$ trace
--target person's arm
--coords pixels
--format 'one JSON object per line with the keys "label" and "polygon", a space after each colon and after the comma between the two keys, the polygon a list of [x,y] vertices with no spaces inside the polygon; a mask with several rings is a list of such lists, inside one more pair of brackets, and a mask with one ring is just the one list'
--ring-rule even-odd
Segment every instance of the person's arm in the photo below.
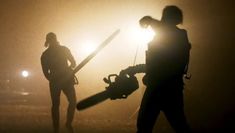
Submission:
{"label": "person's arm", "polygon": [[183,33],[185,47],[187,52],[186,55],[187,56],[186,61],[186,65],[184,71],[184,75],[186,79],[190,79],[191,78],[191,74],[188,74],[189,63],[190,57],[190,53],[191,47],[192,47],[190,42],[188,38],[188,35],[186,30],[182,29]]}
{"label": "person's arm", "polygon": [[73,56],[68,48],[66,48],[66,52],[67,58],[71,64],[70,63],[70,67],[74,68],[76,66],[76,62]]}
{"label": "person's arm", "polygon": [[121,71],[120,74],[123,74],[134,75],[138,73],[145,73],[146,71],[146,65],[144,64],[140,64],[133,66],[129,66],[129,67]]}
{"label": "person's arm", "polygon": [[50,81],[50,77],[49,68],[45,58],[44,53],[41,57],[41,64],[43,73],[47,80]]}
{"label": "person's arm", "polygon": [[188,34],[186,30],[184,30],[185,37],[186,39],[187,47],[189,50],[190,51],[192,46],[191,45],[191,44],[188,38]]}
{"label": "person's arm", "polygon": [[146,27],[150,26],[154,29],[155,29],[161,25],[161,22],[159,20],[155,19],[150,16],[145,16],[139,20],[140,26],[144,28],[148,28]]}

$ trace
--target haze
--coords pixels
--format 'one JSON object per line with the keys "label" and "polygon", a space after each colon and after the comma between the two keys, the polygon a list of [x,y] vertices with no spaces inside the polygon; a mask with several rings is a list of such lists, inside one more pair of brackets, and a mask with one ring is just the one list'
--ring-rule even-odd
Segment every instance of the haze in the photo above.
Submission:
{"label": "haze", "polygon": [[[138,27],[138,20],[145,15],[149,15],[160,20],[162,9],[167,5],[177,5],[184,11],[184,21],[181,27],[188,31],[189,39],[192,44],[191,58],[189,71],[192,75],[192,80],[186,81],[185,98],[185,104],[186,114],[189,120],[190,125],[196,130],[201,131],[214,131],[221,129],[233,128],[235,116],[235,101],[234,97],[235,93],[234,77],[235,59],[234,41],[235,23],[234,15],[235,1],[203,0],[192,1],[184,0],[70,0],[1,0],[0,9],[0,72],[1,88],[0,99],[1,103],[0,108],[0,131],[9,132],[25,131],[22,127],[28,127],[31,123],[36,123],[30,131],[35,130],[41,126],[42,128],[39,132],[44,129],[50,128],[49,125],[44,126],[39,124],[50,120],[50,101],[48,83],[43,76],[40,64],[40,58],[41,54],[44,50],[45,35],[49,32],[56,33],[60,43],[70,48],[75,57],[78,65],[87,55],[82,48],[86,41],[91,41],[98,45],[117,29],[121,30],[120,34],[113,39],[111,43],[107,46],[85,66],[77,74],[79,83],[76,87],[78,101],[82,99],[104,90],[106,85],[101,79],[113,73],[118,73],[123,69],[133,65],[136,50],[139,45],[139,49],[137,56],[136,64],[140,64],[145,62],[145,52],[146,42],[140,42],[131,29]],[[96,130],[102,132],[135,132],[135,124],[136,116],[135,112],[139,105],[145,88],[141,80],[143,74],[138,74],[140,88],[125,100],[106,101],[102,103],[76,114],[76,121],[80,126],[84,128],[84,132],[93,132]],[[173,132],[162,115],[154,131]],[[115,123],[110,126],[105,125],[98,126],[94,123],[98,121]],[[26,79],[20,75],[23,69],[29,71],[29,75]],[[62,112],[65,111],[66,105],[64,97],[62,97]],[[42,114],[42,117],[31,113],[32,110]],[[87,121],[81,120],[94,120],[95,122],[89,125]],[[25,118],[21,125],[17,122]],[[22,92],[29,92],[29,94],[22,94]],[[94,125],[94,130],[88,130],[93,127]],[[8,128],[13,125],[12,129]],[[39,122],[35,122],[35,118]],[[25,113],[18,113],[21,111]]]}

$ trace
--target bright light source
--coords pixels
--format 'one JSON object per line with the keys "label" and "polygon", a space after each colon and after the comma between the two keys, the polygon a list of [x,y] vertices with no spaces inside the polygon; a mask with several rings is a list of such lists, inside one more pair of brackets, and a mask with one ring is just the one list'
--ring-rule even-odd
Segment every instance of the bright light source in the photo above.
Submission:
{"label": "bright light source", "polygon": [[86,55],[88,55],[94,51],[95,51],[96,47],[97,47],[93,41],[88,41],[84,43],[83,46],[82,52]]}
{"label": "bright light source", "polygon": [[146,28],[148,29],[143,29],[142,27],[141,31],[142,29],[141,34],[142,38],[143,36],[143,40],[146,44],[147,41],[147,43],[153,40],[154,35],[156,34],[151,27]]}
{"label": "bright light source", "polygon": [[21,73],[22,77],[27,78],[29,76],[29,72],[27,70],[23,70]]}
{"label": "bright light source", "polygon": [[142,44],[146,44],[151,41],[156,33],[153,31],[151,27],[145,28],[147,29],[142,28],[139,26],[135,26],[131,27],[129,31],[129,35],[128,35],[132,42],[133,40],[135,43]]}

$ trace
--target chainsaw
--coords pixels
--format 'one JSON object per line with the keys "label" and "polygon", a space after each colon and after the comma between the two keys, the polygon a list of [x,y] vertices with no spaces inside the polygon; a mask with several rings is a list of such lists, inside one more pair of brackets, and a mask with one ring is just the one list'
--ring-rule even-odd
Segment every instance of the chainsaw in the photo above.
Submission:
{"label": "chainsaw", "polygon": [[93,95],[85,99],[78,102],[77,107],[78,110],[83,110],[87,108],[102,102],[110,98],[112,100],[121,99],[125,99],[136,90],[139,88],[138,80],[137,79],[134,75],[124,74],[118,74],[120,75],[114,74],[110,74],[108,77],[103,79],[103,81],[109,86],[105,87],[105,90],[99,93]]}

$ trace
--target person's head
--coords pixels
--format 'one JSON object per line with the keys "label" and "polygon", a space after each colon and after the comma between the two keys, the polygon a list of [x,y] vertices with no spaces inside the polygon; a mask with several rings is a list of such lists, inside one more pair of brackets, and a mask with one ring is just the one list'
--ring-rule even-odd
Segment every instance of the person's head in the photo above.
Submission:
{"label": "person's head", "polygon": [[170,6],[166,6],[163,10],[161,21],[162,21],[169,24],[176,25],[183,23],[183,14],[181,10],[181,8],[180,10],[177,6],[171,5]]}
{"label": "person's head", "polygon": [[57,38],[55,33],[51,32],[49,32],[46,36],[45,47],[47,47],[51,45],[57,45],[58,43]]}

